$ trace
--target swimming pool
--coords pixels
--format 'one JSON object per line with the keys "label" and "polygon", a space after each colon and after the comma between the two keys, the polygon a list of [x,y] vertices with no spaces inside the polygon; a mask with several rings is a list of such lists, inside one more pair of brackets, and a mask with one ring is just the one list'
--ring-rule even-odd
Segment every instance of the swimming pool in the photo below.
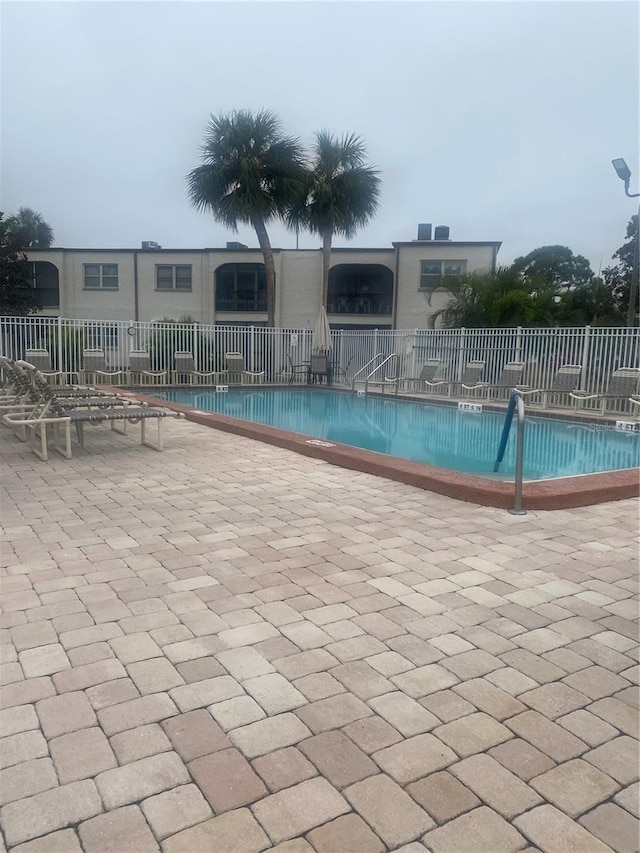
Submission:
{"label": "swimming pool", "polygon": [[[226,393],[198,390],[153,390],[153,396],[202,411],[212,412],[309,436],[324,442],[344,444],[412,461],[495,480],[512,480],[515,460],[515,427],[512,431],[499,475],[492,472],[504,419],[503,413],[459,411],[456,407],[370,396],[359,397],[337,391],[309,389],[252,388],[230,390]],[[615,425],[604,422],[572,423],[564,420],[535,417],[528,413],[526,423],[524,469],[525,480],[534,481],[640,467],[640,435],[615,430]]]}

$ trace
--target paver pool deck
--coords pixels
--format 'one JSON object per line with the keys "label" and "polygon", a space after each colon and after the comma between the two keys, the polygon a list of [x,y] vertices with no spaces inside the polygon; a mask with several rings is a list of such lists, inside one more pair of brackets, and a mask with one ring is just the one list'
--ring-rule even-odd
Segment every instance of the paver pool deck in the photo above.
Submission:
{"label": "paver pool deck", "polygon": [[286,853],[448,853],[638,851],[638,500],[515,517],[505,511],[465,503],[192,423],[166,422],[166,450],[158,454],[102,427],[87,432],[87,450],[41,462],[4,429],[0,433],[3,538],[1,575],[0,848],[25,853],[257,853],[266,849]]}

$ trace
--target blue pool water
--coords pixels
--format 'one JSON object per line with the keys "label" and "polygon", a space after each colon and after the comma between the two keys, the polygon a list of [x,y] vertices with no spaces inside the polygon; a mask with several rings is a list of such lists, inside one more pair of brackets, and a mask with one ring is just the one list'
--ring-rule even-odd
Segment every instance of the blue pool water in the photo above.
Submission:
{"label": "blue pool water", "polygon": [[[492,472],[505,415],[491,412],[459,412],[457,408],[369,396],[359,397],[340,392],[308,389],[259,389],[253,388],[217,393],[210,391],[182,390],[153,391],[153,396],[199,409],[296,432],[327,441],[350,445],[451,470],[500,479],[512,479],[515,460],[515,421],[512,429],[505,456],[498,475]],[[640,435],[621,432],[604,423],[579,424],[528,416],[526,420],[524,474],[526,480],[545,479],[636,467],[640,466]]]}

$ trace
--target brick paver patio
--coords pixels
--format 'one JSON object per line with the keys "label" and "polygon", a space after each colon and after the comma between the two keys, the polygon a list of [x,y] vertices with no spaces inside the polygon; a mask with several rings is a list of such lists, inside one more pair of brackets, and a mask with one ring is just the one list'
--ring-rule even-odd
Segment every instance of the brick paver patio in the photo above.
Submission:
{"label": "brick paver patio", "polygon": [[157,454],[103,428],[87,433],[88,451],[43,463],[2,429],[3,517],[0,750],[0,818],[5,848],[20,853],[260,853],[381,853],[388,850],[472,853],[638,851],[638,701],[637,500],[516,518],[501,510],[473,506],[186,422],[168,421],[165,453]]}

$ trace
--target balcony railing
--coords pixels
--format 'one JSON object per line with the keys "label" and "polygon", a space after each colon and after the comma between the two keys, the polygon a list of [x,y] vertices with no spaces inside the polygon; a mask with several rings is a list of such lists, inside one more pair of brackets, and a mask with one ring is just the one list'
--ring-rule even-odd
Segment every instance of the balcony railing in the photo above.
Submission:
{"label": "balcony railing", "polygon": [[349,295],[341,295],[330,298],[327,308],[328,314],[350,314],[354,315],[361,314],[392,315],[392,296],[377,295],[373,295],[361,295],[357,296]]}
{"label": "balcony railing", "polygon": [[58,287],[36,287],[34,293],[36,305],[40,308],[58,308],[60,304]]}
{"label": "balcony railing", "polygon": [[266,294],[255,294],[247,296],[218,297],[216,300],[216,312],[267,312],[267,303]]}

